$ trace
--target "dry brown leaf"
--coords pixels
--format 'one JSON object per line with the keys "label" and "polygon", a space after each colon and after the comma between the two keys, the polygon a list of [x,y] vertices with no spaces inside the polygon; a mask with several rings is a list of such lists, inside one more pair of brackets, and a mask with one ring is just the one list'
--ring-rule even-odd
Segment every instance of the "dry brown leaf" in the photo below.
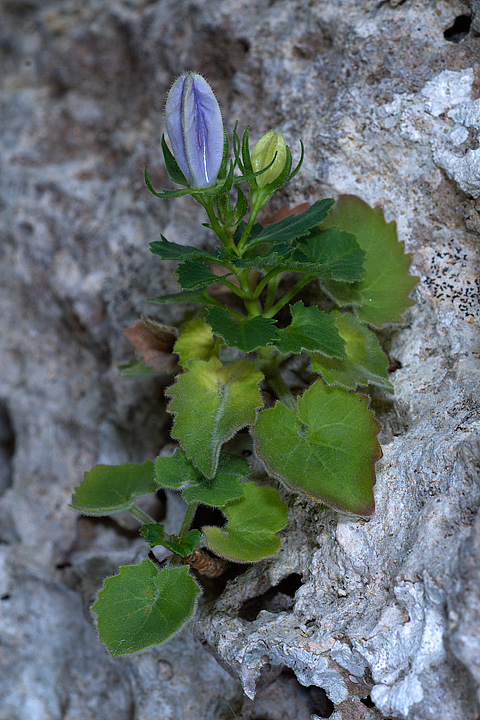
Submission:
{"label": "dry brown leaf", "polygon": [[138,355],[142,357],[145,365],[152,367],[155,372],[172,373],[177,364],[178,356],[173,353],[173,348],[178,336],[178,331],[174,328],[158,323],[142,314],[142,318],[132,327],[127,328],[123,331],[126,336],[134,346]]}

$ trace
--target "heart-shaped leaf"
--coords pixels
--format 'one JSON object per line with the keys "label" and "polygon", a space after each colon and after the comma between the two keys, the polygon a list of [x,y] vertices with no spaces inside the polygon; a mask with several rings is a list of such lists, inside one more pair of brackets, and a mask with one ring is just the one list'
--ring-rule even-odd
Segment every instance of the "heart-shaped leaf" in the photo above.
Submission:
{"label": "heart-shaped leaf", "polygon": [[229,453],[221,452],[216,475],[212,478],[208,478],[199,471],[186,457],[184,451],[177,449],[172,457],[157,457],[155,464],[155,478],[160,486],[182,490],[182,495],[187,503],[198,502],[215,507],[221,507],[243,495],[243,489],[240,483],[246,479],[250,470],[248,462],[243,458]]}
{"label": "heart-shaped leaf", "polygon": [[105,516],[127,511],[132,507],[137,497],[156,492],[158,487],[154,479],[153,464],[150,460],[140,465],[128,463],[116,466],[104,465],[98,465],[84,475],[84,479],[80,486],[76,488],[72,500],[72,507],[86,515]]}
{"label": "heart-shaped leaf", "polygon": [[251,429],[257,454],[264,462],[268,472],[292,489],[340,510],[363,516],[371,515],[374,511],[373,486],[375,482],[375,463],[381,456],[381,450],[376,437],[381,427],[368,408],[368,399],[364,396],[350,393],[342,387],[326,387],[321,380],[316,380],[298,400],[298,412],[288,409],[278,401],[274,407],[259,412],[255,426]]}
{"label": "heart-shaped leaf", "polygon": [[262,486],[258,486],[254,483],[247,483],[242,486],[245,493],[243,498],[229,504],[222,510],[228,521],[224,528],[208,526],[202,528],[209,548],[222,557],[238,562],[254,562],[276,554],[280,546],[280,539],[274,534],[284,528],[288,522],[286,505],[281,500],[278,491],[274,488]]}
{"label": "heart-shaped leaf", "polygon": [[113,656],[136,652],[152,645],[162,643],[177,631],[193,614],[198,596],[202,591],[188,571],[188,567],[167,568],[159,572],[153,562],[147,558],[138,565],[121,566],[118,574],[105,580],[105,585],[92,609],[98,616],[98,629],[101,642],[105,644]]}
{"label": "heart-shaped leaf", "polygon": [[373,332],[364,324],[360,323],[356,317],[349,313],[342,314],[337,311],[330,313],[340,335],[345,342],[346,358],[333,360],[317,353],[312,353],[312,370],[321,373],[326,383],[330,385],[337,384],[354,389],[358,386],[373,384],[383,388],[393,394],[393,387],[389,381],[387,372],[388,360]]}
{"label": "heart-shaped leaf", "polygon": [[192,360],[186,372],[178,377],[177,382],[165,392],[172,399],[167,409],[175,418],[171,435],[181,443],[186,455],[205,476],[213,478],[216,473],[221,446],[241,428],[250,425],[254,422],[256,410],[263,406],[258,386],[263,377],[249,360],[243,360],[224,366],[219,359],[213,357],[208,361]]}
{"label": "heart-shaped leaf", "polygon": [[403,322],[402,313],[415,302],[408,296],[417,283],[418,279],[409,275],[411,256],[404,253],[404,244],[398,241],[395,222],[386,223],[381,207],[373,208],[355,196],[343,196],[337,202],[326,220],[322,223],[322,227],[338,226],[343,230],[354,234],[359,245],[366,254],[364,263],[365,271],[364,279],[347,288],[333,281],[322,281],[322,286],[339,305],[355,305],[355,311],[361,321],[380,328],[387,324]]}

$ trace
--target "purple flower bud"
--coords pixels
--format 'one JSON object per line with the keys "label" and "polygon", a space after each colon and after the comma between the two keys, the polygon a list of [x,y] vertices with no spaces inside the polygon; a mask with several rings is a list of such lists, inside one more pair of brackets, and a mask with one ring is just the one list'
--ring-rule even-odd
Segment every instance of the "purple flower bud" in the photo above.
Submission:
{"label": "purple flower bud", "polygon": [[189,185],[194,188],[202,189],[215,185],[222,160],[224,149],[224,135],[222,118],[220,108],[211,88],[204,78],[197,73],[187,72],[179,77],[174,83],[167,97],[165,109],[166,128],[172,147],[173,154]]}

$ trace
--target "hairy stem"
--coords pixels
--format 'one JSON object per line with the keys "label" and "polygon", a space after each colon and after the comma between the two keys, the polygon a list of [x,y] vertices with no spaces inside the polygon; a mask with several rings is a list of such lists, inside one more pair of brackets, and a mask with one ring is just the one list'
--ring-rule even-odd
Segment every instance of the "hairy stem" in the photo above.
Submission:
{"label": "hairy stem", "polygon": [[190,528],[191,523],[194,517],[198,504],[197,502],[193,502],[188,504],[187,508],[181,528],[178,537],[180,542],[182,541]]}
{"label": "hairy stem", "polygon": [[274,306],[264,313],[264,316],[268,318],[273,318],[279,311],[283,307],[307,284],[313,280],[313,276],[310,275],[302,277]]}
{"label": "hairy stem", "polygon": [[155,523],[154,519],[152,518],[146,513],[137,506],[138,505],[133,504],[129,509],[130,513],[143,524],[151,524]]}

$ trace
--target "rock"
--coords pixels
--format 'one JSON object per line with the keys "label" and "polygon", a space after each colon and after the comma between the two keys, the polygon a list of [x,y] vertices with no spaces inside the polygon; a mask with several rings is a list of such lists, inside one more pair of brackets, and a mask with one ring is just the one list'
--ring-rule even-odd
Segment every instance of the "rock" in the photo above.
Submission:
{"label": "rock", "polygon": [[[69,0],[3,0],[0,34],[3,85],[0,94],[2,166],[0,200],[4,220],[0,234],[0,368],[0,492],[1,720],[58,720],[153,717],[192,718],[320,717],[472,720],[479,712],[478,431],[479,165],[478,2],[443,0],[428,3],[288,0],[271,4],[228,0],[73,2]],[[149,305],[144,298],[175,291],[174,266],[148,254],[148,242],[164,234],[169,240],[207,247],[209,238],[201,211],[188,197],[169,203],[148,195],[141,176],[147,163],[155,188],[168,184],[159,153],[164,98],[171,81],[187,67],[203,72],[217,93],[228,129],[249,124],[253,141],[272,128],[282,132],[297,158],[301,136],[308,154],[300,175],[273,201],[268,213],[333,194],[355,193],[397,221],[400,238],[414,255],[413,272],[421,278],[405,325],[383,332],[384,345],[396,363],[394,400],[375,393],[371,401],[383,426],[383,459],[378,465],[375,517],[368,521],[350,519],[284,491],[291,518],[278,555],[209,590],[196,619],[169,643],[114,661],[97,641],[88,609],[105,573],[141,557],[145,546],[129,523],[77,518],[68,505],[74,487],[94,464],[152,459],[169,440],[163,390],[173,379],[122,380],[116,366],[134,357],[123,332],[144,314],[170,326],[181,318],[182,308]],[[473,16],[471,31],[449,35],[446,30],[462,16]],[[178,502],[168,499],[156,509],[169,522],[179,514]]]}

